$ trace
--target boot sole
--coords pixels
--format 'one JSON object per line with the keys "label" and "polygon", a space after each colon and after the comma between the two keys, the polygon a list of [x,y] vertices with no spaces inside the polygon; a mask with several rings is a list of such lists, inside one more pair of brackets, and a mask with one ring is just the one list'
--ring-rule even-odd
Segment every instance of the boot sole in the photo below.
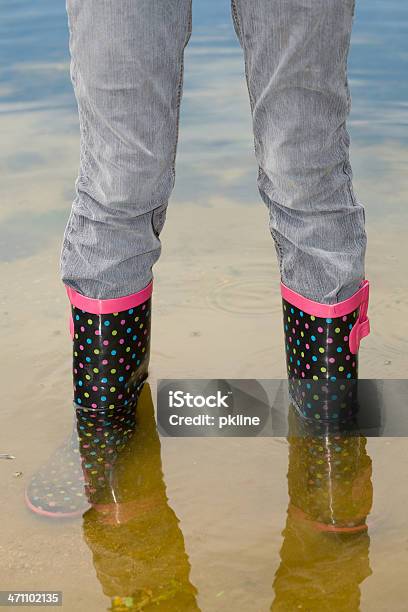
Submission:
{"label": "boot sole", "polygon": [[53,512],[44,510],[34,505],[30,500],[28,496],[27,491],[25,491],[25,501],[26,505],[30,511],[38,515],[43,516],[49,518],[61,519],[68,518],[66,519],[73,518],[77,518],[82,516],[86,511],[86,509],[72,512]]}

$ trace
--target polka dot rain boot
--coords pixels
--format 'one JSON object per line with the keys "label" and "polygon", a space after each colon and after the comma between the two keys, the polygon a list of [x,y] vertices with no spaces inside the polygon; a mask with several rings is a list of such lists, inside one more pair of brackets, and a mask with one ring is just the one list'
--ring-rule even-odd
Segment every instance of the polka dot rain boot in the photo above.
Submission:
{"label": "polka dot rain boot", "polygon": [[119,459],[127,448],[136,427],[136,413],[135,406],[133,401],[126,406],[113,409],[97,409],[77,408],[75,412],[75,424],[70,441],[56,450],[45,465],[40,468],[32,477],[26,491],[26,503],[33,512],[51,518],[72,518],[78,516],[96,504],[110,504],[118,499],[115,487]]}
{"label": "polka dot rain boot", "polygon": [[136,409],[135,402],[131,401],[127,405],[111,409],[76,409],[77,430],[84,482],[84,493],[89,504],[93,507],[100,504],[107,505],[115,505],[121,502],[118,484],[120,477],[121,466],[124,461],[136,428]]}
{"label": "polka dot rain boot", "polygon": [[139,388],[147,376],[150,340],[150,317],[152,286],[151,283],[147,288],[134,295],[112,300],[96,300],[87,298],[67,287],[67,291],[72,307],[72,317],[74,390],[74,401],[77,407],[83,407],[95,409],[112,409],[124,406],[137,398]]}
{"label": "polka dot rain boot", "polygon": [[55,518],[73,518],[79,516],[89,507],[84,490],[84,477],[79,449],[79,442],[75,426],[70,440],[55,451],[48,460],[31,478],[26,488],[25,497],[27,507],[33,512],[44,517]]}
{"label": "polka dot rain boot", "polygon": [[287,366],[290,394],[295,405],[305,418],[318,420],[348,418],[353,410],[356,399],[358,371],[358,353],[360,341],[371,332],[367,315],[369,295],[369,283],[365,280],[358,291],[345,301],[332,305],[321,304],[305,298],[281,284]]}
{"label": "polka dot rain boot", "polygon": [[196,600],[197,591],[190,579],[190,566],[178,517],[170,506],[163,476],[160,441],[156,427],[154,407],[148,382],[140,394],[137,409],[137,426],[130,442],[121,457],[115,475],[115,494],[119,502],[110,505],[96,504],[83,516],[83,532],[84,540],[91,551],[96,574],[105,595],[111,599],[111,609],[117,612],[127,610],[162,610],[167,612],[192,611],[199,610]]}
{"label": "polka dot rain boot", "polygon": [[72,307],[71,330],[73,341],[73,373],[76,422],[70,442],[56,451],[47,464],[34,475],[26,490],[26,502],[29,508],[38,514],[50,517],[71,517],[79,515],[93,503],[108,503],[113,495],[112,485],[116,460],[126,447],[135,427],[135,409],[140,391],[148,372],[150,337],[150,319],[152,284],[139,293],[122,298],[110,300],[97,300],[88,298],[67,287],[67,291]]}

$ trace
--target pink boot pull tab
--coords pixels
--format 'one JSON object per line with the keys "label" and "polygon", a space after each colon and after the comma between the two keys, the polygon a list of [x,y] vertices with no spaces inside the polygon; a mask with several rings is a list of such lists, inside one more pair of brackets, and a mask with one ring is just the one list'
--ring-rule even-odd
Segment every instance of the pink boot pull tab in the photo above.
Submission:
{"label": "pink boot pull tab", "polygon": [[368,316],[367,316],[369,300],[369,282],[365,280],[361,290],[361,303],[359,309],[359,315],[355,324],[350,333],[349,340],[349,346],[352,354],[357,354],[359,349],[360,343],[362,339],[369,335],[370,331],[370,322]]}

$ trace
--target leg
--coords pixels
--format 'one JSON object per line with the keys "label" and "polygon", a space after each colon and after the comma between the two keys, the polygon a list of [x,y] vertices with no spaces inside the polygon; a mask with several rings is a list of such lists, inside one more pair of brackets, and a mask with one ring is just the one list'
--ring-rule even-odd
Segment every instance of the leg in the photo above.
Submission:
{"label": "leg", "polygon": [[67,0],[70,27],[71,75],[78,103],[81,129],[81,154],[79,175],[76,185],[76,196],[64,238],[61,261],[62,278],[66,285],[89,298],[112,299],[136,293],[148,285],[152,275],[151,268],[160,255],[159,235],[163,225],[168,199],[174,183],[174,167],[178,130],[178,119],[182,85],[183,55],[191,30],[191,0],[86,0]]}
{"label": "leg", "polygon": [[353,14],[353,0],[233,0],[234,21],[245,55],[247,77],[252,109],[256,152],[259,165],[259,187],[261,195],[269,210],[271,231],[277,247],[283,284],[305,297],[326,304],[333,304],[346,299],[356,292],[364,277],[364,261],[366,242],[363,207],[357,202],[353,192],[349,159],[349,139],[345,124],[350,105],[346,68]]}
{"label": "leg", "polygon": [[[78,104],[81,129],[81,159],[75,199],[64,238],[61,261],[62,275],[72,307],[73,369],[74,395],[78,435],[56,452],[48,465],[33,476],[26,492],[27,505],[35,512],[50,517],[69,517],[82,513],[83,503],[109,502],[111,484],[114,480],[114,465],[133,434],[135,411],[140,391],[147,374],[150,347],[151,269],[160,254],[159,234],[163,225],[167,203],[173,184],[183,66],[183,52],[189,36],[191,23],[191,0],[67,0],[70,27],[71,73]],[[86,496],[71,486],[82,471]],[[64,483],[70,480],[70,495],[65,492]],[[67,462],[73,469],[66,475]]]}

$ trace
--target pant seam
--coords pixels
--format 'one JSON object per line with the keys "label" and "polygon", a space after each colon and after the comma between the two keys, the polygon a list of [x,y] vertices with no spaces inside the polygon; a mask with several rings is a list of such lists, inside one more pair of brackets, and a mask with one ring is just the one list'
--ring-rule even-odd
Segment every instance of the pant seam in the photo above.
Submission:
{"label": "pant seam", "polygon": [[244,31],[241,19],[240,20],[238,5],[238,0],[231,0],[232,14],[234,26],[244,54],[244,62],[245,74],[246,80],[250,103],[251,109],[251,114],[253,114],[254,105],[254,101],[252,95],[249,82],[249,72],[248,68],[247,55],[245,50],[244,39]]}
{"label": "pant seam", "polygon": [[[65,262],[66,257],[66,253],[69,241],[70,236],[72,232],[72,221],[74,214],[74,208],[72,204],[68,219],[66,229],[64,233],[63,241],[61,249],[60,268],[62,269]],[[75,202],[76,198],[74,201]]]}
{"label": "pant seam", "polygon": [[277,239],[277,234],[275,230],[271,228],[271,234],[275,244],[277,253],[278,255],[278,263],[279,271],[281,279],[282,279],[283,275],[283,249],[278,238]]}
{"label": "pant seam", "polygon": [[357,201],[353,190],[351,164],[350,166],[348,147],[349,149],[349,138],[348,133],[346,127],[346,122],[344,122],[342,126],[340,142],[341,142],[343,153],[345,157],[344,161],[342,165],[342,170],[344,174],[347,178],[347,187],[351,202],[353,206],[357,206]]}
{"label": "pant seam", "polygon": [[[78,182],[82,181],[87,182],[88,178],[88,172],[89,162],[86,149],[86,143],[88,131],[87,123],[83,112],[79,103],[77,103],[79,125],[80,131],[80,160],[78,176]],[[80,79],[80,74],[79,67],[75,59],[75,54],[73,50],[73,45],[74,31],[71,16],[67,1],[66,6],[66,10],[68,19],[69,47],[71,60],[70,61],[70,76],[75,91],[79,94],[78,76]]]}
{"label": "pant seam", "polygon": [[[352,184],[352,172],[349,157],[349,147],[350,139],[348,134],[345,120],[341,128],[341,142],[343,146],[343,151],[345,155],[345,160],[342,169],[347,178],[347,186],[350,198],[354,207],[357,203]],[[348,77],[348,50],[344,59],[345,88],[347,103],[347,108],[346,115],[349,116],[351,108],[351,95]],[[351,5],[352,21],[355,13],[355,0],[351,0]],[[350,49],[351,32],[350,28],[347,49]]]}
{"label": "pant seam", "polygon": [[190,3],[189,18],[186,36],[183,45],[180,60],[180,66],[179,77],[177,86],[176,101],[176,136],[172,164],[172,169],[173,181],[175,178],[175,168],[177,151],[179,135],[180,121],[180,110],[183,91],[184,65],[184,54],[188,43],[191,36],[192,28],[192,8]]}
{"label": "pant seam", "polygon": [[[284,250],[282,245],[278,237],[278,232],[272,227],[273,209],[279,206],[278,203],[270,199],[268,195],[259,188],[259,192],[262,200],[266,206],[268,210],[269,218],[269,226],[271,235],[273,239],[277,255],[279,269],[281,280],[283,277],[283,268]],[[263,171],[259,168],[259,174],[261,175]]]}

